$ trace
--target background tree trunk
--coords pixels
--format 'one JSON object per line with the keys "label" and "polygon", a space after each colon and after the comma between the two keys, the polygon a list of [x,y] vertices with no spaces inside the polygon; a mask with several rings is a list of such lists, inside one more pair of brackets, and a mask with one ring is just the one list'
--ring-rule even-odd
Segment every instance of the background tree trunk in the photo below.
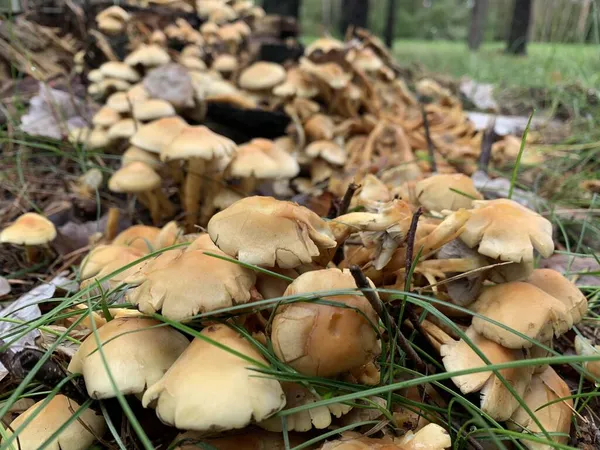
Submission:
{"label": "background tree trunk", "polygon": [[532,6],[533,0],[515,0],[513,10],[513,14],[508,38],[506,52],[518,55],[522,55],[526,54],[526,50],[528,38],[528,33],[532,11]]}
{"label": "background tree trunk", "polygon": [[396,10],[397,4],[396,0],[388,0],[387,7],[386,16],[386,23],[384,35],[385,44],[392,50],[394,38],[394,30],[396,23]]}
{"label": "background tree trunk", "polygon": [[289,16],[298,19],[299,16],[301,0],[263,0],[263,8],[267,14],[279,15],[284,16]]}
{"label": "background tree trunk", "polygon": [[472,9],[471,21],[468,39],[468,43],[469,49],[476,51],[481,45],[483,41],[486,22],[489,4],[489,0],[476,0]]}
{"label": "background tree trunk", "polygon": [[369,0],[342,0],[342,6],[340,28],[341,33],[344,35],[349,26],[353,26],[363,28],[367,28],[368,26]]}
{"label": "background tree trunk", "polygon": [[579,15],[577,27],[577,31],[580,42],[586,42],[588,17],[589,17],[591,5],[591,0],[583,0],[581,4],[580,14]]}

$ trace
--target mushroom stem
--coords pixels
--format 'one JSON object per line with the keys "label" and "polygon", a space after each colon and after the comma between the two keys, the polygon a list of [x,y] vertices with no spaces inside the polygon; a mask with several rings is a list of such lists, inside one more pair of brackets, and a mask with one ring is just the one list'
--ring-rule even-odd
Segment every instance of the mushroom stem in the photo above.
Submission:
{"label": "mushroom stem", "polygon": [[120,213],[117,208],[109,208],[106,226],[105,225],[104,237],[108,243],[109,242],[112,241],[116,235],[118,230],[118,226]]}
{"label": "mushroom stem", "polygon": [[144,193],[148,201],[148,205],[152,220],[154,226],[160,224],[162,217],[160,203],[157,196],[154,191],[149,191]]}
{"label": "mushroom stem", "polygon": [[175,207],[162,190],[159,188],[152,192],[157,198],[159,204],[159,208],[162,212],[162,216],[167,218],[171,218],[175,213]]}
{"label": "mushroom stem", "polygon": [[211,177],[208,183],[207,189],[205,191],[204,199],[200,213],[200,218],[199,222],[202,226],[206,226],[206,225],[214,213],[215,209],[214,203],[214,199],[220,192],[223,188],[222,184],[223,182],[223,177],[222,173],[218,172],[213,172]]}
{"label": "mushroom stem", "polygon": [[241,179],[240,186],[240,190],[245,193],[243,194],[250,195],[252,194],[256,188],[258,182],[257,178],[253,175]]}
{"label": "mushroom stem", "polygon": [[26,261],[30,264],[34,263],[38,261],[40,252],[39,251],[38,247],[29,245],[25,245]]}
{"label": "mushroom stem", "polygon": [[445,244],[455,239],[462,233],[465,224],[470,217],[469,211],[462,209],[453,213],[449,216],[434,230],[429,234],[416,242],[414,247],[416,251],[415,256],[421,248],[420,257],[424,259],[425,258]]}
{"label": "mushroom stem", "polygon": [[184,183],[184,210],[186,214],[185,222],[186,226],[186,231],[191,232],[193,231],[197,221],[197,217],[200,205],[201,193],[203,178],[202,176],[205,171],[205,161],[201,158],[190,158],[188,165],[188,171]]}

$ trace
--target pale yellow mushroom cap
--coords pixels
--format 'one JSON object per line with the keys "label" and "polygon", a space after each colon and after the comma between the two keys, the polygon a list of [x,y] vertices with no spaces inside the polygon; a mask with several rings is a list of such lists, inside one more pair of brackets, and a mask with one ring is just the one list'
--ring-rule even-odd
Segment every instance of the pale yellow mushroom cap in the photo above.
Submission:
{"label": "pale yellow mushroom cap", "polygon": [[237,149],[237,145],[231,140],[221,135],[215,133],[205,126],[200,125],[187,127],[171,141],[161,152],[161,160],[166,161],[181,159],[200,158],[205,160],[218,159],[229,157],[234,154]]}
{"label": "pale yellow mushroom cap", "polygon": [[334,248],[336,243],[327,223],[310,210],[291,202],[280,201],[270,197],[253,196],[242,199],[212,217],[208,224],[208,231],[212,239],[221,250],[243,262],[268,267],[292,268],[311,262],[313,257],[319,256],[322,249]]}
{"label": "pale yellow mushroom cap", "polygon": [[[116,387],[123,394],[141,394],[151,385],[158,381],[188,346],[189,342],[185,336],[172,328],[164,326],[161,322],[151,319],[139,317],[125,317],[114,319],[98,329],[97,333]],[[88,394],[95,399],[111,398],[116,396],[110,379],[104,366],[100,352],[94,350],[98,348],[96,336],[92,334],[86,338],[72,359],[68,367],[70,372],[83,374]]]}
{"label": "pale yellow mushroom cap", "polygon": [[159,153],[176,137],[189,125],[177,115],[172,117],[164,117],[149,123],[140,127],[130,140],[131,144],[136,146],[144,150],[154,153]]}
{"label": "pale yellow mushroom cap", "polygon": [[101,65],[99,69],[102,74],[107,78],[113,78],[120,79],[131,82],[136,82],[140,80],[140,75],[131,67],[129,65],[122,62],[114,61],[110,61]]}
{"label": "pale yellow mushroom cap", "polygon": [[0,234],[0,242],[24,245],[43,245],[53,240],[56,236],[56,229],[53,223],[46,218],[36,213],[25,213],[18,218],[13,224],[5,228]]}
{"label": "pale yellow mushroom cap", "polygon": [[253,64],[242,71],[238,81],[240,87],[244,89],[253,90],[259,90],[270,89],[284,81],[286,77],[286,70],[280,65],[275,63],[259,61]]}
{"label": "pale yellow mushroom cap", "polygon": [[133,118],[140,121],[147,121],[159,119],[165,117],[174,116],[176,112],[173,106],[167,101],[159,99],[148,99],[148,100],[137,102],[133,105]]}
{"label": "pale yellow mushroom cap", "polygon": [[92,124],[96,126],[109,127],[118,122],[121,118],[119,112],[107,106],[103,106],[93,117],[92,120]]}
{"label": "pale yellow mushroom cap", "polygon": [[299,174],[300,168],[295,158],[287,152],[276,145],[272,141],[265,139],[257,138],[244,145],[240,146],[236,154],[229,167],[232,176],[242,178],[253,176],[260,179],[280,179],[291,178]]}
{"label": "pale yellow mushroom cap", "polygon": [[[144,395],[142,401],[144,408],[155,404],[157,416],[164,422],[180,429],[204,431],[216,431],[243,428],[253,421],[261,421],[273,415],[285,406],[285,396],[278,381],[266,376],[260,376],[253,369],[253,363],[216,346],[204,339],[196,338],[163,377],[156,383],[150,386]],[[202,336],[243,355],[260,364],[267,366],[267,362],[257,350],[243,337],[225,325],[212,325],[202,330]]]}
{"label": "pale yellow mushroom cap", "polygon": [[135,161],[117,170],[111,177],[108,182],[108,187],[112,192],[125,193],[139,193],[153,190],[161,186],[161,178],[151,167],[144,163],[139,161]]}
{"label": "pale yellow mushroom cap", "polygon": [[124,62],[130,66],[134,66],[138,64],[145,66],[160,66],[169,63],[171,59],[167,51],[158,45],[154,44],[142,45],[126,57]]}
{"label": "pale yellow mushroom cap", "polygon": [[[23,450],[34,450],[38,448],[67,422],[80,407],[76,402],[58,393],[42,408],[43,400],[39,401],[29,408],[10,423],[10,427],[5,430],[7,437],[12,436],[14,430],[21,426],[27,419],[33,416],[32,420],[19,434],[12,444],[16,448]],[[73,421],[45,448],[51,450],[84,450],[91,446],[97,437],[101,437],[104,433],[106,426],[103,416],[95,413],[90,409],[86,409]]]}
{"label": "pale yellow mushroom cap", "polygon": [[473,200],[479,200],[483,199],[483,195],[477,191],[471,178],[463,174],[436,174],[417,182],[415,186],[415,192],[418,202],[423,206],[430,211],[435,211],[450,210],[455,211],[461,208],[468,209],[472,207]]}

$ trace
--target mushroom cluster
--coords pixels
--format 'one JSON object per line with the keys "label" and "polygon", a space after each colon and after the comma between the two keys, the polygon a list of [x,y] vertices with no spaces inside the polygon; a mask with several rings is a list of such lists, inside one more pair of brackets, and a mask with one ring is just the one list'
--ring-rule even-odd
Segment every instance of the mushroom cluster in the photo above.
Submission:
{"label": "mushroom cluster", "polygon": [[[82,375],[88,397],[94,401],[124,396],[172,430],[183,430],[172,448],[190,448],[203,443],[215,448],[286,448],[285,440],[304,444],[316,436],[310,430],[335,429],[377,420],[376,436],[346,433],[319,444],[321,449],[445,449],[461,431],[454,423],[443,429],[447,401],[431,384],[393,393],[416,405],[424,398],[435,398],[436,408],[427,416],[380,393],[357,402],[322,400],[399,381],[382,378],[395,333],[386,328],[400,316],[407,290],[427,295],[431,300],[409,310],[423,321],[409,324],[438,352],[440,362],[462,394],[480,393],[479,409],[485,417],[564,445],[573,415],[569,387],[549,365],[519,364],[498,370],[480,370],[491,364],[507,364],[551,355],[554,340],[568,332],[587,313],[587,300],[577,287],[555,270],[535,268],[536,256],[550,257],[554,250],[551,222],[511,199],[485,199],[472,180],[483,136],[466,117],[459,100],[432,79],[422,79],[411,90],[398,74],[389,53],[377,38],[359,30],[346,43],[327,36],[308,45],[297,62],[262,61],[255,45],[272,20],[249,0],[200,0],[193,8],[188,2],[152,0],[152,4],[193,14],[200,25],[175,16],[165,25],[159,21],[135,28],[138,12],[113,6],[97,14],[97,27],[107,36],[126,33],[130,51],[120,60],[115,55],[88,73],[89,93],[103,104],[88,127],[71,132],[71,141],[121,154],[120,163],[108,181],[109,191],[134,199],[148,209],[153,226],[137,224],[116,235],[107,231],[81,262],[78,273],[85,301],[67,304],[61,321],[87,334],[70,361],[68,371]],[[28,410],[15,420],[13,428],[21,449],[35,448],[72,415],[70,400],[57,395],[27,426]],[[25,245],[31,260],[33,245],[43,245],[55,237],[54,226],[41,216],[27,214],[0,233],[0,241]],[[104,419],[88,410],[57,436],[59,448],[85,448],[104,432]],[[492,163],[500,165],[517,158],[515,137],[508,136],[493,144]],[[577,340],[577,353],[594,355],[599,351],[585,340]],[[526,448],[546,448],[524,439]],[[453,372],[470,370],[475,372],[451,377]]]}

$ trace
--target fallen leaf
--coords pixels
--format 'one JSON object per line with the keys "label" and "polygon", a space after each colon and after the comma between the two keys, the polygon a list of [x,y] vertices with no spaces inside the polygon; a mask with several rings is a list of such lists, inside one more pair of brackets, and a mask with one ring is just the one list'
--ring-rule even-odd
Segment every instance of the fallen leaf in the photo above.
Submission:
{"label": "fallen leaf", "polygon": [[11,292],[11,288],[10,284],[6,278],[0,276],[0,296],[3,296],[8,294]]}
{"label": "fallen leaf", "polygon": [[144,87],[148,92],[151,98],[157,98],[167,101],[177,108],[194,107],[193,97],[194,99],[194,91],[191,79],[186,68],[176,63],[171,63],[152,70],[148,73],[143,82]]}

